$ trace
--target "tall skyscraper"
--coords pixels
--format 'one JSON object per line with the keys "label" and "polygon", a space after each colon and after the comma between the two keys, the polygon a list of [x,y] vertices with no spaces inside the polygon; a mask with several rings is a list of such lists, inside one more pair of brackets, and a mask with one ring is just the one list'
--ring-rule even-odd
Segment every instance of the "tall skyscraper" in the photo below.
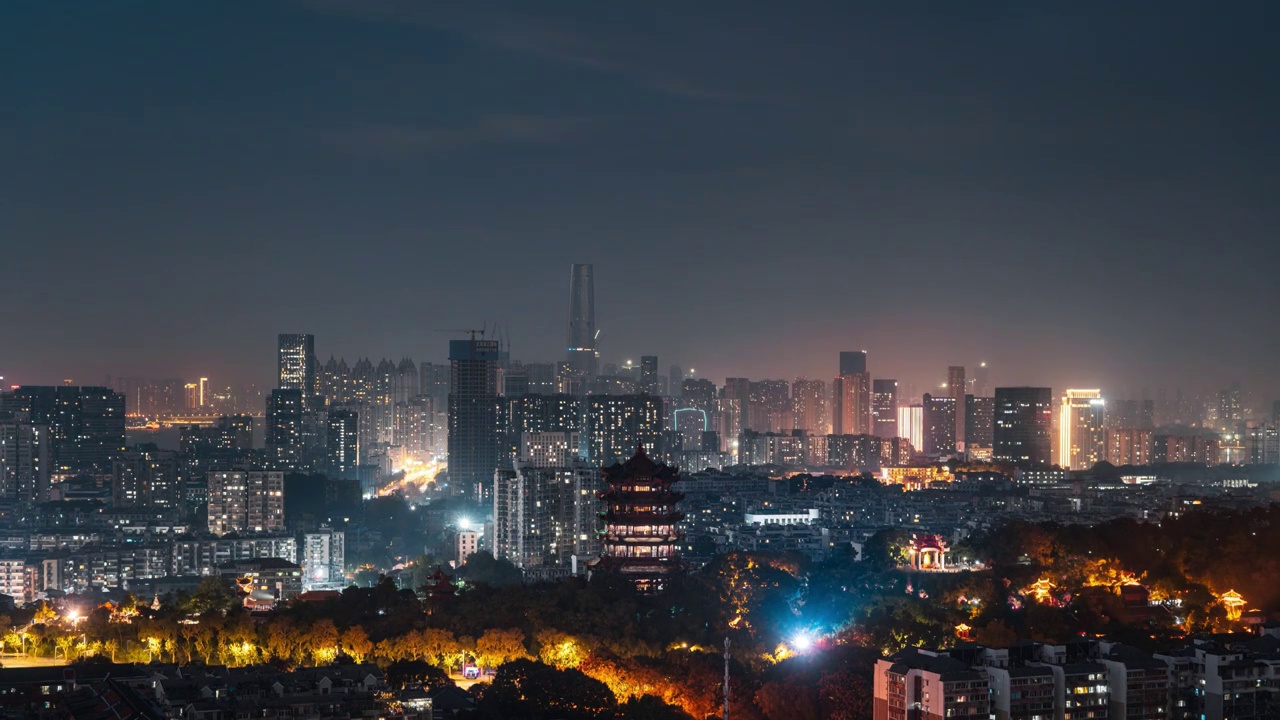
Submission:
{"label": "tall skyscraper", "polygon": [[275,468],[283,471],[296,470],[302,466],[304,450],[303,393],[297,389],[274,389],[268,398],[266,409],[266,445]]}
{"label": "tall skyscraper", "polygon": [[956,414],[956,425],[954,435],[956,443],[956,450],[963,452],[965,448],[966,439],[965,426],[966,415],[964,411],[967,389],[965,366],[949,366],[948,371],[948,395],[955,400]]}
{"label": "tall skyscraper", "polygon": [[483,485],[492,482],[500,457],[498,375],[502,358],[499,343],[495,341],[471,339],[450,341],[450,374],[448,456],[448,478],[456,494],[465,494],[477,499],[483,498]]}
{"label": "tall skyscraper", "polygon": [[[729,418],[727,426],[736,427],[739,433],[744,430],[751,429],[748,423],[750,404],[750,380],[746,378],[726,378],[722,391],[722,398],[731,402],[725,405],[729,412],[736,411],[736,418]],[[735,434],[732,439],[737,439]]]}
{"label": "tall skyscraper", "polygon": [[794,429],[803,430],[813,435],[827,435],[830,431],[830,420],[827,385],[823,380],[798,378],[792,383],[792,402],[794,418]]}
{"label": "tall skyscraper", "polygon": [[309,402],[316,395],[316,361],[314,349],[314,336],[310,334],[279,334],[278,339],[278,385],[279,389],[297,390],[301,392],[304,399]]}
{"label": "tall skyscraper", "polygon": [[893,379],[874,379],[872,393],[872,431],[877,437],[889,439],[899,437],[897,387],[897,381]]}
{"label": "tall skyscraper", "polygon": [[1008,387],[995,389],[993,445],[993,459],[1016,464],[1050,464],[1052,460],[1052,422],[1053,406],[1051,389],[1042,387]]}
{"label": "tall skyscraper", "polygon": [[839,354],[839,375],[844,376],[863,373],[867,373],[867,355],[865,351],[841,351]]}
{"label": "tall skyscraper", "polygon": [[924,394],[923,399],[923,452],[928,455],[937,455],[945,458],[954,454],[956,450],[955,430],[956,426],[955,417],[957,413],[957,404],[954,398]]}
{"label": "tall skyscraper", "polygon": [[658,380],[658,356],[641,356],[639,383],[638,388],[641,394],[659,395]]}
{"label": "tall skyscraper", "polygon": [[993,442],[994,422],[994,398],[971,395],[967,395],[965,399],[966,431],[966,451],[971,451],[975,449],[982,449],[991,450]]}
{"label": "tall skyscraper", "polygon": [[598,358],[594,298],[593,266],[589,264],[574,264],[571,268],[567,358],[572,369],[584,379],[583,393],[590,387],[597,373]]}
{"label": "tall skyscraper", "polygon": [[1064,392],[1059,409],[1059,422],[1058,465],[1068,470],[1086,470],[1107,458],[1107,446],[1105,426],[1105,403],[1098,389],[1069,389]]}
{"label": "tall skyscraper", "polygon": [[871,376],[866,371],[839,376],[833,381],[832,400],[832,418],[833,434],[842,435],[871,434]]}

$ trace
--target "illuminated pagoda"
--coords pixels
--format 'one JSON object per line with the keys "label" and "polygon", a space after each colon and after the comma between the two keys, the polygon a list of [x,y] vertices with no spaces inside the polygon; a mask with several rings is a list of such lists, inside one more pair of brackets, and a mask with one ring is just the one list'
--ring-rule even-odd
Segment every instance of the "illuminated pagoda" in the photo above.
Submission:
{"label": "illuminated pagoda", "polygon": [[598,494],[605,506],[602,516],[605,525],[601,533],[601,556],[595,565],[599,570],[617,573],[634,581],[638,590],[645,592],[662,591],[667,576],[681,567],[677,547],[680,536],[675,526],[684,515],[676,510],[676,504],[685,496],[671,488],[680,479],[677,469],[651,460],[640,445],[634,456],[624,463],[618,463],[602,469],[603,481],[607,488]]}

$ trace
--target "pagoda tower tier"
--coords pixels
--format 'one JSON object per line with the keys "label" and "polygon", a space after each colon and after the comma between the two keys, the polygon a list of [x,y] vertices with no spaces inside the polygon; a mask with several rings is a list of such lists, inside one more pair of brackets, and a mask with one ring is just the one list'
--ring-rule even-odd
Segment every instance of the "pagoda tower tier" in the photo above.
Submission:
{"label": "pagoda tower tier", "polygon": [[683,516],[676,505],[685,496],[672,488],[681,479],[677,469],[651,460],[640,445],[635,455],[624,463],[617,463],[602,470],[603,481],[606,488],[599,493],[605,509],[600,513],[604,529],[600,530],[602,553],[596,565],[598,570],[617,573],[634,581],[638,589],[645,592],[655,592],[663,589],[667,577],[682,568],[677,545],[682,536],[676,527]]}

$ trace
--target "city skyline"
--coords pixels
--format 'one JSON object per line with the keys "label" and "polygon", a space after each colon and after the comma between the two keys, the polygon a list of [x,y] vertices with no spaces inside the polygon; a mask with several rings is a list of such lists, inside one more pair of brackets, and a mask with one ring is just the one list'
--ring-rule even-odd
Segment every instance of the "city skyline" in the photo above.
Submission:
{"label": "city skyline", "polygon": [[945,379],[946,366],[990,362],[994,384],[1102,388],[1111,395],[1136,395],[1143,386],[1208,392],[1236,381],[1267,399],[1280,395],[1271,365],[1280,335],[1241,329],[1266,327],[1279,221],[1263,190],[1275,184],[1275,135],[1264,121],[1277,107],[1263,70],[1275,53],[1264,36],[1266,3],[1244,3],[1218,14],[1191,3],[1166,3],[1157,10],[1073,3],[1070,13],[989,2],[927,14],[816,2],[807,14],[734,4],[732,27],[685,7],[607,8],[575,4],[537,18],[511,2],[479,9],[424,3],[303,0],[238,6],[84,5],[71,15],[37,4],[10,11],[15,73],[4,143],[8,297],[42,299],[10,319],[12,342],[0,362],[7,383],[100,382],[109,373],[270,386],[269,346],[279,331],[314,333],[318,355],[411,357],[443,362],[449,329],[498,323],[507,329],[515,358],[554,361],[564,356],[565,267],[593,262],[602,362],[653,355],[711,378],[834,378],[831,356],[850,347],[868,349],[871,374],[922,388]]}

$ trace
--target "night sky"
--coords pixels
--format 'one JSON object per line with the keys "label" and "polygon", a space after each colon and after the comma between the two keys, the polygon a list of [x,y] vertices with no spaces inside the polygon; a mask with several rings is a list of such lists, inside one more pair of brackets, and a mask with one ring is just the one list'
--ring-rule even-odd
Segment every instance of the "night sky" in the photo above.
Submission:
{"label": "night sky", "polygon": [[1279,395],[1276,268],[1280,268],[1277,2],[1092,2],[521,2],[337,0],[206,2],[34,2],[6,2],[0,12],[0,293],[4,294],[0,370],[8,382],[101,381],[106,374],[269,382],[278,332],[314,332],[319,354],[444,360],[450,329],[502,323],[519,359],[558,360],[564,353],[569,264],[593,262],[604,362],[653,353],[712,378],[833,376],[839,349],[867,349],[872,372],[925,386],[945,379],[946,366],[990,361],[994,383],[1101,387],[1118,396],[1161,387],[1214,390],[1236,380],[1265,399]]}

